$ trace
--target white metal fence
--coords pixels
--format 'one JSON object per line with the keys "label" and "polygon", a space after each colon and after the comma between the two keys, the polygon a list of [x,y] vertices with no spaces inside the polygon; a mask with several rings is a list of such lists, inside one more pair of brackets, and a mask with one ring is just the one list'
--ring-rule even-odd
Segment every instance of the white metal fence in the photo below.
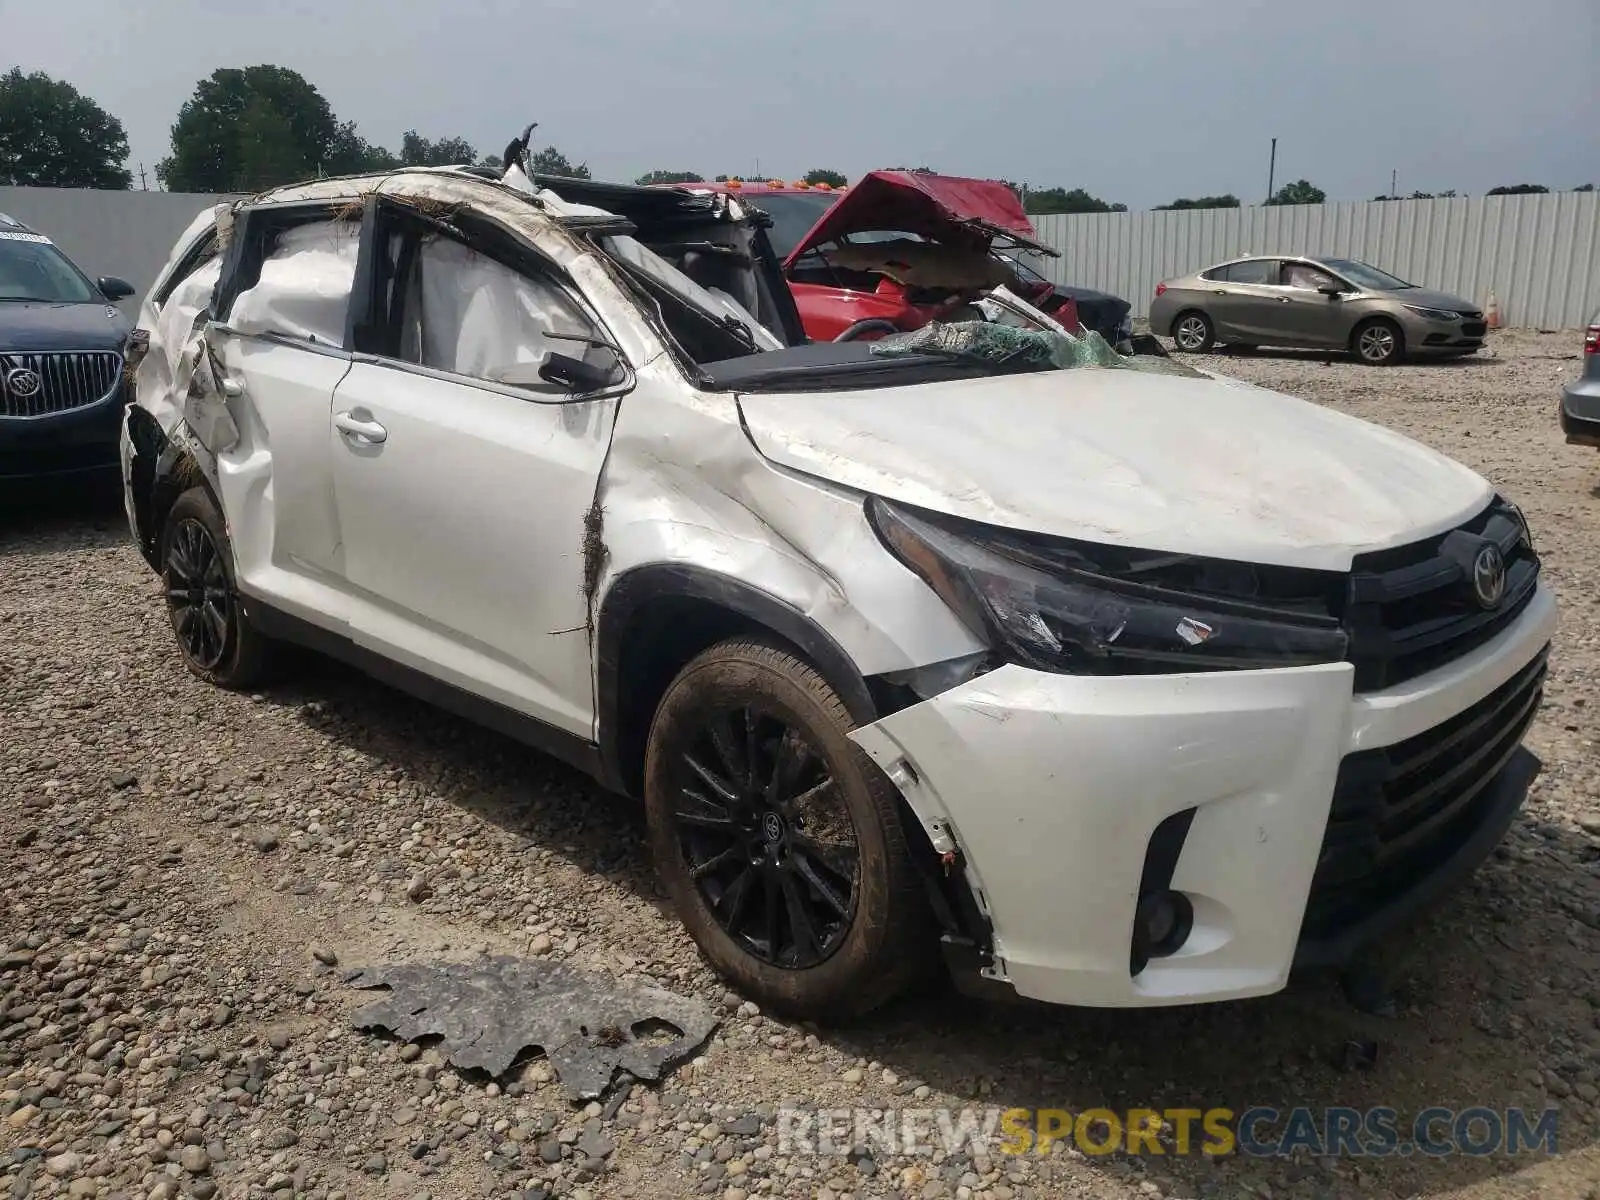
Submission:
{"label": "white metal fence", "polygon": [[1361,259],[1415,283],[1462,295],[1484,306],[1493,290],[1505,325],[1561,329],[1585,325],[1600,307],[1600,192],[1564,192],[1551,194],[1128,213],[1053,215],[1032,218],[1042,241],[1063,252],[1060,259],[1044,259],[1039,268],[1056,280],[1113,292],[1133,302],[1135,316],[1146,316],[1156,283],[1244,254],[1324,254]]}
{"label": "white metal fence", "polygon": [[[1458,293],[1483,305],[1494,290],[1504,324],[1550,328],[1582,327],[1600,308],[1600,192],[1377,202],[1210,210],[1042,216],[1033,218],[1042,240],[1062,251],[1062,258],[1041,260],[1040,268],[1055,279],[1113,292],[1133,302],[1135,316],[1146,316],[1156,283],[1244,253],[1334,254],[1362,259],[1416,283]],[[122,275],[139,291],[125,306],[132,313],[183,229],[199,211],[221,198],[213,195],[0,187],[0,209],[54,238],[88,275]]]}
{"label": "white metal fence", "polygon": [[107,275],[122,277],[136,288],[134,295],[119,305],[131,317],[172,250],[175,241],[197,214],[223,197],[205,194],[2,186],[0,190],[0,211],[51,237],[80,268],[92,278]]}

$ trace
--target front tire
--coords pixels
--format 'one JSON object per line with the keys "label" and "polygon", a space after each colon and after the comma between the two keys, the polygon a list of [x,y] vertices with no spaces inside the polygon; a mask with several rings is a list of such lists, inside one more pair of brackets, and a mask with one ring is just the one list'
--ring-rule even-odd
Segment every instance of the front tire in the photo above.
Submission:
{"label": "front tire", "polygon": [[1214,327],[1208,316],[1197,310],[1190,310],[1180,315],[1174,322],[1172,335],[1178,350],[1187,353],[1203,353],[1209,351],[1215,343]]}
{"label": "front tire", "polygon": [[810,1019],[848,1019],[879,1007],[904,990],[927,964],[933,943],[930,915],[897,812],[895,789],[848,735],[854,723],[839,696],[815,668],[780,646],[743,639],[720,643],[690,662],[667,689],[652,724],[646,756],[645,805],[656,867],[680,917],[713,967],[742,991],[770,1009]]}
{"label": "front tire", "polygon": [[1397,324],[1384,318],[1376,318],[1362,323],[1352,332],[1351,343],[1352,351],[1364,364],[1376,366],[1393,365],[1403,360],[1405,352],[1403,332]]}
{"label": "front tire", "polygon": [[160,563],[170,621],[186,666],[197,678],[230,689],[246,689],[266,678],[271,656],[271,642],[255,628],[239,600],[233,569],[232,553],[224,519],[211,496],[203,487],[191,488],[179,496],[169,512],[162,531]]}

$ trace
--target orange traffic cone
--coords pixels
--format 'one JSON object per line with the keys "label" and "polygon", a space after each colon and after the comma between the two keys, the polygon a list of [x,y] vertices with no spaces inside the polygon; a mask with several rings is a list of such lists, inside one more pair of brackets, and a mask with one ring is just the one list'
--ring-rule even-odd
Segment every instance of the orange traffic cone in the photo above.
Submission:
{"label": "orange traffic cone", "polygon": [[1489,293],[1485,313],[1485,318],[1488,328],[1497,330],[1500,326],[1500,314],[1498,300],[1492,289]]}

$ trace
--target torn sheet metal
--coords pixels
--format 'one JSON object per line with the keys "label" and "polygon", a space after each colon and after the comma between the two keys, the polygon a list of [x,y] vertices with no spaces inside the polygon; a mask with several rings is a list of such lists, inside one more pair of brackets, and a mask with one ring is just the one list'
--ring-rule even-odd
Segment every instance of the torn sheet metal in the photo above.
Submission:
{"label": "torn sheet metal", "polygon": [[408,1041],[439,1035],[441,1050],[456,1067],[504,1074],[526,1047],[542,1048],[571,1100],[600,1097],[620,1070],[640,1080],[658,1080],[667,1069],[694,1053],[718,1023],[705,1004],[652,987],[624,984],[602,975],[540,960],[497,957],[474,963],[400,964],[360,969],[347,978],[356,988],[391,988],[389,996],[354,1013],[351,1024],[362,1031],[381,1027]]}

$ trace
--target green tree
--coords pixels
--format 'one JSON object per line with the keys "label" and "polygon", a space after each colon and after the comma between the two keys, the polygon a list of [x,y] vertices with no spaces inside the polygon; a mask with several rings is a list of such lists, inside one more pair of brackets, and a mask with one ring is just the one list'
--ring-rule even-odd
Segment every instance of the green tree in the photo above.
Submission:
{"label": "green tree", "polygon": [[295,71],[269,64],[242,68],[222,68],[200,81],[172,128],[172,154],[157,165],[157,175],[171,191],[226,191],[286,184],[327,169],[341,131],[328,104],[317,89]]}
{"label": "green tree", "polygon": [[400,160],[384,147],[369,143],[358,133],[354,122],[343,122],[338,125],[334,140],[329,149],[322,168],[326,174],[335,176],[393,169],[401,165]]}
{"label": "green tree", "polygon": [[1240,200],[1232,194],[1214,196],[1205,196],[1197,198],[1179,198],[1168,204],[1156,206],[1156,210],[1183,210],[1233,208],[1240,208]]}
{"label": "green tree", "polygon": [[477,160],[477,151],[465,138],[450,137],[431,140],[423,137],[415,130],[408,130],[403,135],[399,160],[401,165],[416,167],[432,167],[471,164]]}
{"label": "green tree", "polygon": [[583,179],[592,178],[586,164],[574,164],[554,146],[548,146],[529,155],[529,165],[532,173]]}
{"label": "green tree", "polygon": [[818,168],[808,171],[803,177],[804,182],[814,185],[825,183],[835,188],[845,188],[848,183],[847,177],[843,174],[836,171]]}
{"label": "green tree", "polygon": [[130,150],[122,123],[67,82],[58,81],[39,71],[25,75],[19,66],[0,77],[0,185],[126,189],[131,186],[131,173],[123,166]]}
{"label": "green tree", "polygon": [[1572,189],[1575,192],[1591,192],[1595,190],[1596,185],[1593,183],[1588,183],[1577,186]]}
{"label": "green tree", "polygon": [[1320,204],[1326,200],[1325,192],[1307,180],[1301,179],[1284,185],[1265,202],[1269,205],[1287,205]]}
{"label": "green tree", "polygon": [[1098,213],[1127,211],[1125,204],[1108,203],[1090,194],[1082,188],[1064,189],[1060,187],[1026,190],[1025,209],[1031,215],[1043,215],[1061,213]]}
{"label": "green tree", "polygon": [[696,173],[688,171],[671,171],[658,169],[650,171],[636,179],[635,183],[640,186],[649,186],[653,185],[695,183],[704,182],[703,177]]}
{"label": "green tree", "polygon": [[1543,185],[1522,183],[1517,185],[1501,186],[1490,189],[1486,194],[1492,196],[1534,194],[1547,194],[1550,189]]}

